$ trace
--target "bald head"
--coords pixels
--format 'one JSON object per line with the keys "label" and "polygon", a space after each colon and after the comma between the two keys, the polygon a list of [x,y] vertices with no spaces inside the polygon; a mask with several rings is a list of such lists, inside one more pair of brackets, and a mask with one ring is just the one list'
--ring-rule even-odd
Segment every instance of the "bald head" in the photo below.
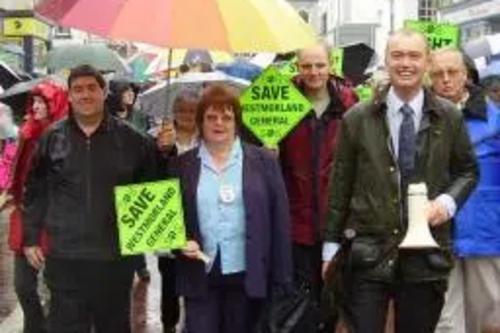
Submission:
{"label": "bald head", "polygon": [[467,79],[467,70],[464,59],[463,54],[459,51],[455,49],[440,49],[432,52],[430,58],[430,76],[432,80],[432,87],[436,94],[453,102],[458,103],[462,101],[466,91],[465,87]]}
{"label": "bald head", "polygon": [[317,44],[317,45],[306,48],[297,52],[297,65],[299,73],[299,77],[304,86],[305,92],[309,97],[323,93],[327,90],[327,84],[330,72],[329,51],[327,46],[323,44]]}
{"label": "bald head", "polygon": [[306,48],[300,49],[296,52],[297,59],[300,61],[300,59],[304,57],[304,55],[308,54],[309,53],[323,54],[324,55],[328,58],[329,52],[329,48],[326,44],[322,43],[317,44]]}

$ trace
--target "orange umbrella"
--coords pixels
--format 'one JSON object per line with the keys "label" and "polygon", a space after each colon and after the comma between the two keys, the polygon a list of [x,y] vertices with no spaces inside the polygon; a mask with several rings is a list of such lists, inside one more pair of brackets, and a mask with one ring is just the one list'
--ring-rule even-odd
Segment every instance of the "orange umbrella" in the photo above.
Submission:
{"label": "orange umbrella", "polygon": [[239,52],[285,52],[311,45],[315,42],[313,30],[285,0],[43,0],[35,7],[38,13],[60,25],[84,30],[105,37],[146,43],[169,48],[189,48],[220,50]]}

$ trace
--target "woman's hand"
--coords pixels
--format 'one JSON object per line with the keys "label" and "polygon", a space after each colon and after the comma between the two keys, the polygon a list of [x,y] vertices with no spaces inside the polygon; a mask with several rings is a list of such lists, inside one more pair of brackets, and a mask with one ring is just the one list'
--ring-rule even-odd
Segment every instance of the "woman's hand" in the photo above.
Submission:
{"label": "woman's hand", "polygon": [[175,133],[175,129],[173,123],[174,122],[166,122],[161,125],[161,126],[157,135],[157,142],[158,148],[162,151],[167,151],[171,149],[175,144],[176,135]]}
{"label": "woman's hand", "polygon": [[202,252],[200,246],[196,241],[190,240],[189,242],[188,240],[186,247],[182,250],[182,254],[190,259],[199,260],[203,261],[206,265],[210,264],[211,260],[207,255]]}
{"label": "woman's hand", "polygon": [[196,241],[190,240],[187,243],[186,247],[183,249],[182,250],[182,254],[187,257],[191,259],[199,259],[199,254],[201,251],[200,246]]}

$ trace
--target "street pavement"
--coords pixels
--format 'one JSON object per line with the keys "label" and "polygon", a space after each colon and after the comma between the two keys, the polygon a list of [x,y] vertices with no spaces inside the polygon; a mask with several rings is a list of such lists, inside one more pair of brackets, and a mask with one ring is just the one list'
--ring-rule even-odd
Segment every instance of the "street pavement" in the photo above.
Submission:
{"label": "street pavement", "polygon": [[[142,282],[136,278],[132,294],[133,299],[132,314],[132,321],[133,333],[162,333],[162,328],[160,314],[160,277],[157,268],[157,262],[156,258],[152,256],[148,258],[148,267],[151,272],[151,281],[148,283]],[[17,302],[13,287],[13,257],[7,246],[7,221],[5,217],[0,216],[0,333],[22,333],[22,325],[23,317],[22,312]]]}
{"label": "street pavement", "polygon": [[[136,278],[132,294],[132,333],[162,333],[162,328],[160,314],[160,277],[157,268],[157,259],[152,256],[148,256],[147,262],[151,273],[151,281],[148,283],[142,282]],[[22,328],[23,314],[17,302],[13,289],[13,260],[12,253],[8,250],[7,241],[7,220],[2,216],[0,216],[0,333],[22,333]],[[388,327],[386,333],[393,333],[392,327]],[[344,329],[339,329],[336,333],[345,333]]]}

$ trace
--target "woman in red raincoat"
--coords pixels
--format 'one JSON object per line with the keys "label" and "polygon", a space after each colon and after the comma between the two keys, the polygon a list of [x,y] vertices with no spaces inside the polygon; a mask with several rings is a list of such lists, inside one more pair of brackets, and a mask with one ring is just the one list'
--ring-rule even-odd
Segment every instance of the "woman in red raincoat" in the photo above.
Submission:
{"label": "woman in red raincoat", "polygon": [[[56,121],[66,116],[68,111],[68,98],[65,89],[56,84],[49,82],[42,82],[30,91],[25,121],[21,126],[19,133],[19,143],[16,157],[13,165],[11,183],[9,191],[12,196],[13,211],[10,216],[9,243],[10,248],[15,254],[15,269],[14,274],[15,290],[24,314],[24,333],[35,333],[46,332],[44,316],[40,299],[37,288],[38,284],[38,271],[29,264],[23,252],[23,236],[21,214],[24,185],[28,175],[31,163],[31,157],[37,142],[49,126]],[[47,236],[42,234],[42,249],[46,252],[48,248]]]}

